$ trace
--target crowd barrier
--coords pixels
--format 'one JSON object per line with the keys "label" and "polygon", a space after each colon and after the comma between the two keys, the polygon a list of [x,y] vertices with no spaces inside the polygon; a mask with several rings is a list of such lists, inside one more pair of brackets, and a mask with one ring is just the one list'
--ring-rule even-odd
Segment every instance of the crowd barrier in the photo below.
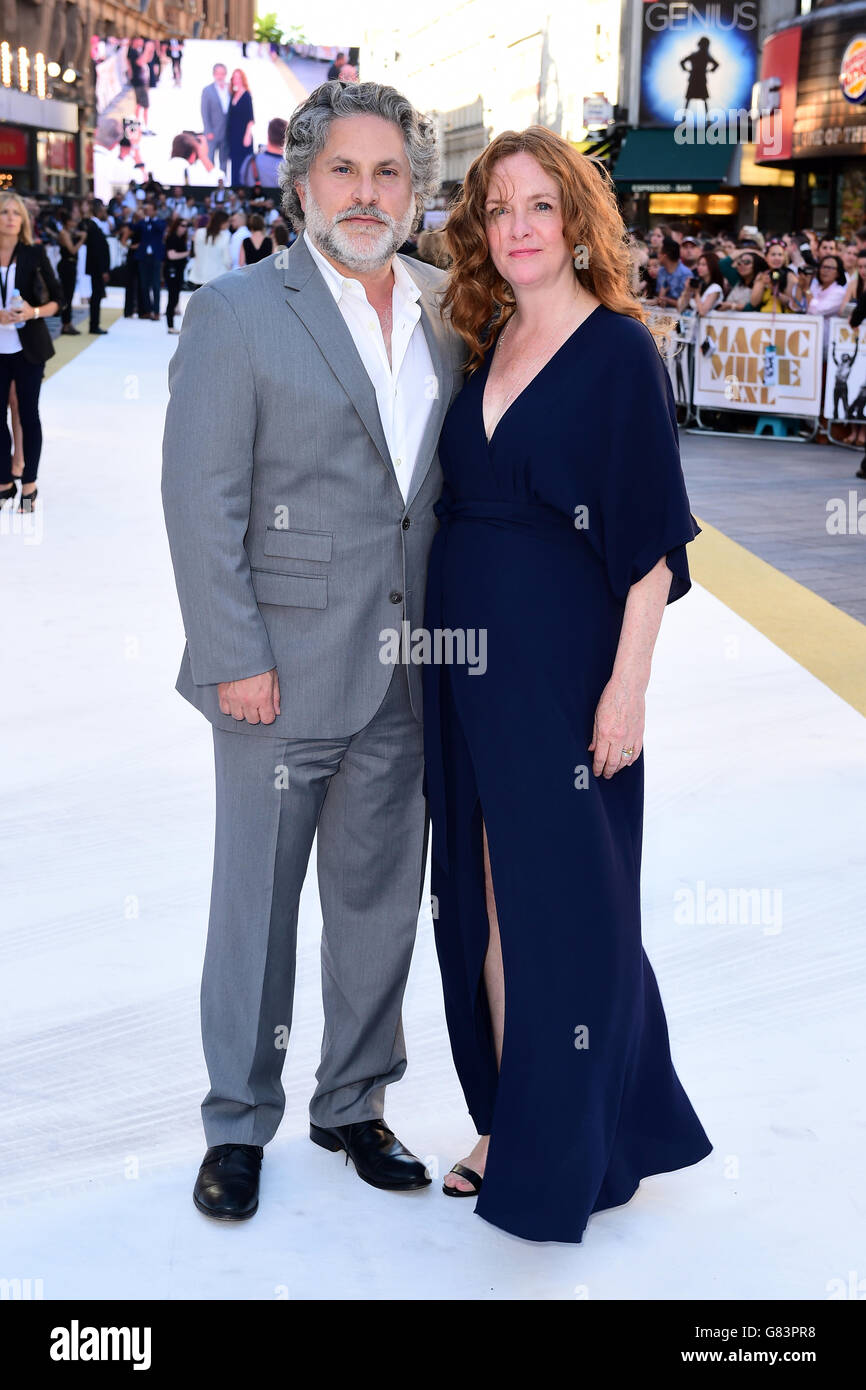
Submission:
{"label": "crowd barrier", "polygon": [[701,317],[693,312],[680,314],[654,306],[646,306],[651,325],[659,335],[684,429],[734,435],[710,422],[707,413],[720,411],[755,415],[755,434],[786,437],[794,420],[811,424],[811,433],[796,432],[803,441],[814,438],[822,415],[830,422],[866,423],[866,325],[853,330],[845,317],[831,320],[826,373],[824,377],[823,341],[824,319],[817,315],[717,311]]}

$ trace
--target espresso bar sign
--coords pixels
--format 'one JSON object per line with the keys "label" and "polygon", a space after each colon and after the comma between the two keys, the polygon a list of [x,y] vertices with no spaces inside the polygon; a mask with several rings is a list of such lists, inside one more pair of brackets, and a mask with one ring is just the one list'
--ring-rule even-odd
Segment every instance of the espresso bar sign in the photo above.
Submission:
{"label": "espresso bar sign", "polygon": [[718,313],[702,318],[695,360],[694,405],[717,409],[755,411],[800,416],[818,416],[821,404],[822,346],[823,319],[816,315],[771,315],[758,312]]}

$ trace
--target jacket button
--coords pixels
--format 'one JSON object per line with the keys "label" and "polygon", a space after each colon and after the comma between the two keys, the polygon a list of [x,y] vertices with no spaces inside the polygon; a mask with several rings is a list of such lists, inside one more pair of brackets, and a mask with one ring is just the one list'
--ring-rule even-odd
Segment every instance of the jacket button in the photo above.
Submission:
{"label": "jacket button", "polygon": [[402,519],[401,526],[404,531],[409,529],[410,524],[410,518],[406,517]]}
{"label": "jacket button", "polygon": [[403,596],[401,592],[397,591],[392,591],[389,596],[390,600],[393,604],[397,604],[402,602]]}

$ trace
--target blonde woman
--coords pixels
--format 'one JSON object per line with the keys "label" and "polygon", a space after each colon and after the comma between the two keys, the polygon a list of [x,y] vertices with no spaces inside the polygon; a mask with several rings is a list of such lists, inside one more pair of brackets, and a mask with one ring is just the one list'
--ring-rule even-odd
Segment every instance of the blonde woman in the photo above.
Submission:
{"label": "blonde woman", "polygon": [[58,313],[65,302],[63,292],[43,245],[34,243],[28,211],[22,199],[14,191],[0,193],[0,507],[16,498],[16,482],[12,474],[12,441],[7,422],[10,390],[14,382],[20,420],[23,456],[19,511],[30,512],[35,509],[37,492],[36,481],[42,446],[42,431],[39,413],[39,399],[45,363],[55,351],[45,319]]}
{"label": "blonde woman", "polygon": [[443,1180],[447,1196],[477,1198],[476,1213],[512,1234],[537,1241],[580,1242],[591,1212],[628,1202],[643,1177],[698,1163],[712,1147],[674,1071],[659,988],[641,943],[640,872],[643,801],[644,700],[652,654],[665,606],[691,587],[685,547],[697,534],[681,471],[672,384],[631,284],[630,249],[611,182],[601,167],[544,127],[495,138],[471,166],[445,232],[452,263],[443,306],[468,347],[467,379],[448,411],[438,446],[444,481],[430,557],[424,630],[463,634],[464,653],[422,666],[426,777],[433,831],[432,874],[436,941],[453,1056],[478,1139]]}

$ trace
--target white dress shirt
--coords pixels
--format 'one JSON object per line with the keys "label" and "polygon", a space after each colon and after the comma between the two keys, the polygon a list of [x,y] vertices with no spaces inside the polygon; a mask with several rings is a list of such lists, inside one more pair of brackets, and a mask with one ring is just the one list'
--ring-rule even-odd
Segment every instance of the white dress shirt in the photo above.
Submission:
{"label": "white dress shirt", "polygon": [[359,280],[345,276],[323,256],[305,230],[305,241],[345,321],[375,390],[381,423],[402,495],[406,500],[420,445],[437,391],[436,377],[421,319],[420,290],[398,257],[392,260],[393,273],[391,359],[389,363],[379,318]]}
{"label": "white dress shirt", "polygon": [[[24,324],[17,325],[11,324],[0,324],[0,353],[7,354],[15,353],[21,350],[21,342],[19,336],[20,329]],[[0,269],[0,275],[6,287],[6,293],[5,308],[10,308],[15,295],[15,264],[13,260],[7,269]]]}
{"label": "white dress shirt", "polygon": [[231,267],[235,269],[239,268],[239,261],[240,251],[244,241],[250,234],[247,224],[245,223],[231,233],[230,250]]}

